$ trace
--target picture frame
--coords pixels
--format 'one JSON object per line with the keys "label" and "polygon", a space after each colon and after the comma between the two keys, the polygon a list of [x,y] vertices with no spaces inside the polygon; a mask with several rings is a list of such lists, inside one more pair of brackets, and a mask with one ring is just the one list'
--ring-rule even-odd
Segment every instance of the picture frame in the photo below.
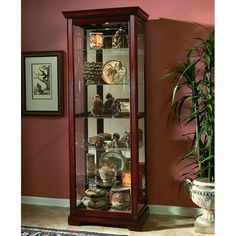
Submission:
{"label": "picture frame", "polygon": [[129,98],[117,98],[119,99],[115,99],[119,102],[120,106],[120,115],[123,116],[129,116],[130,114],[130,102]]}
{"label": "picture frame", "polygon": [[40,52],[22,52],[22,116],[64,116],[64,51],[42,51]]}

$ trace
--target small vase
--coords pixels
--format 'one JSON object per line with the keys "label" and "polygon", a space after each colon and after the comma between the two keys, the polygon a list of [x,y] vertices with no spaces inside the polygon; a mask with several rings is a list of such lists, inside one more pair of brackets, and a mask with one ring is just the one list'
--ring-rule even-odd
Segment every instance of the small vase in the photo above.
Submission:
{"label": "small vase", "polygon": [[115,177],[115,171],[110,168],[109,166],[105,165],[103,166],[99,169],[99,174],[101,178],[103,183],[111,183],[113,178]]}

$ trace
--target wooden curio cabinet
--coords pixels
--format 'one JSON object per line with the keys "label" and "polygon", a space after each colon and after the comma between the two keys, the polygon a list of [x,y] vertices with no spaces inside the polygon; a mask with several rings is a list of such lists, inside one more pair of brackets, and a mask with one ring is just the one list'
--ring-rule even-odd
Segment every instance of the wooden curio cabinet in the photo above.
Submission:
{"label": "wooden curio cabinet", "polygon": [[148,216],[146,174],[146,157],[145,90],[145,26],[148,16],[145,12],[138,7],[73,11],[62,12],[67,20],[68,34],[68,65],[69,87],[69,119],[70,141],[70,214],[67,221],[72,225],[78,225],[83,222],[107,225],[118,225],[127,227],[132,230],[139,230]]}

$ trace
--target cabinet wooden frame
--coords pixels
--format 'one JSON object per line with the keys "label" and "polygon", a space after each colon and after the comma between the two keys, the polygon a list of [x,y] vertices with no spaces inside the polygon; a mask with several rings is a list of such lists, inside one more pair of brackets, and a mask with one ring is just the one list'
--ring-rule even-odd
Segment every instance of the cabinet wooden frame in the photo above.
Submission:
{"label": "cabinet wooden frame", "polygon": [[[137,23],[141,21],[144,27],[148,17],[146,13],[138,7],[127,7],[123,8],[115,8],[77,11],[69,11],[63,12],[63,14],[67,20],[68,56],[68,68],[69,90],[69,128],[70,160],[69,166],[70,170],[70,214],[68,218],[69,225],[78,225],[81,223],[92,223],[104,225],[104,224],[122,226],[128,227],[131,230],[140,230],[143,224],[148,217],[149,211],[147,204],[147,196],[142,202],[142,206],[139,205],[139,191],[138,189],[140,176],[139,175],[139,146],[138,142],[139,136],[138,132],[139,128],[139,120],[145,119],[145,111],[139,111],[138,104],[138,72],[137,39]],[[130,119],[130,128],[132,140],[130,151],[131,155],[131,180],[132,184],[131,191],[131,198],[132,206],[130,212],[108,211],[104,212],[103,210],[91,210],[81,209],[77,207],[76,178],[76,169],[75,128],[75,96],[77,88],[74,79],[75,75],[74,68],[75,68],[74,45],[75,40],[73,36],[76,34],[75,29],[77,26],[81,27],[85,27],[90,24],[93,25],[105,24],[107,22],[128,22],[129,26],[129,56],[130,90],[130,99],[124,102],[130,102],[130,112],[124,114],[124,117],[114,118],[115,119]],[[122,96],[117,98],[123,100]],[[95,119],[99,120],[103,118],[102,117]],[[142,116],[138,115],[142,112]],[[147,172],[145,170],[145,178]],[[85,118],[85,123],[88,121]],[[146,160],[146,154],[145,157],[145,164]]]}

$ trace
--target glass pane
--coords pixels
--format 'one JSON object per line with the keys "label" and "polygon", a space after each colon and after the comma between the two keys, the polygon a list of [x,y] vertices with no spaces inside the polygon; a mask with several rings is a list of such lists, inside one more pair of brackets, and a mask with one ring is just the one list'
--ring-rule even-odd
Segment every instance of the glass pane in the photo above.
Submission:
{"label": "glass pane", "polygon": [[88,25],[81,27],[75,27],[74,32],[74,47],[75,63],[74,67],[75,87],[75,125],[76,167],[77,205],[80,209],[93,210],[118,211],[127,213],[131,213],[131,197],[130,148],[131,143],[130,130],[130,89],[128,35],[128,23],[119,22],[111,24],[107,23],[102,25]]}
{"label": "glass pane", "polygon": [[138,58],[138,110],[140,114],[143,114],[141,119],[139,119],[139,124],[138,122],[139,128],[139,183],[138,187],[139,203],[139,209],[141,209],[145,202],[146,196],[146,189],[145,168],[145,139],[144,141],[145,133],[145,122],[144,118],[145,106],[145,98],[144,71],[144,26],[139,21],[137,24],[137,38],[138,46],[137,50]]}
{"label": "glass pane", "polygon": [[145,157],[145,131],[144,118],[143,118],[139,120],[139,183],[138,187],[139,203],[139,209],[141,209],[146,199],[146,188],[145,169],[145,164],[146,166]]}
{"label": "glass pane", "polygon": [[145,111],[144,102],[145,93],[144,90],[145,89],[144,84],[144,26],[140,23],[138,21],[137,28],[137,38],[138,46],[137,50],[138,58],[138,111],[141,113]]}

